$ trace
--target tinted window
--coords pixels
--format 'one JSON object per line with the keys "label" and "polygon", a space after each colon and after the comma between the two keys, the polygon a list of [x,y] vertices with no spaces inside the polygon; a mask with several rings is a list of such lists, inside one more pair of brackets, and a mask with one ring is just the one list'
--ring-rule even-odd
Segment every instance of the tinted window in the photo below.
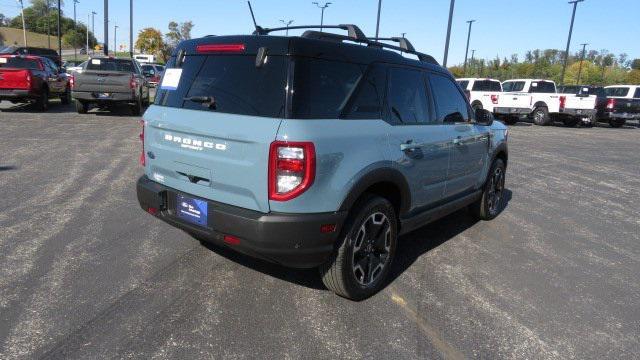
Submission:
{"label": "tinted window", "polygon": [[481,91],[500,92],[502,91],[500,83],[498,81],[484,80],[478,80],[474,82],[473,86],[472,91]]}
{"label": "tinted window", "polygon": [[[183,72],[177,90],[160,90],[156,100],[156,104],[166,106],[197,110],[270,117],[283,117],[284,113],[286,77],[286,62],[284,57],[278,56],[269,56],[268,62],[258,69],[255,65],[255,56],[246,55],[229,55],[227,56],[187,56],[182,67]],[[209,96],[215,100],[215,108],[211,108],[192,101],[185,101],[184,97]],[[171,68],[176,58],[173,58],[167,67]]]}
{"label": "tinted window", "polygon": [[154,73],[155,75],[155,68],[153,66],[149,65],[142,65],[141,67],[143,72],[148,72],[153,75]]}
{"label": "tinted window", "polygon": [[134,68],[133,64],[131,60],[111,59],[103,58],[98,59],[93,59],[89,61],[86,68],[87,70],[106,71],[134,72]]}
{"label": "tinted window", "polygon": [[294,76],[292,118],[319,119],[337,119],[362,76],[365,70],[365,66],[349,63],[303,58],[297,58],[295,62],[295,72]]}
{"label": "tinted window", "polygon": [[636,88],[636,90],[633,97],[636,98],[640,98],[640,88]]}
{"label": "tinted window", "polygon": [[466,99],[462,93],[458,89],[451,80],[443,76],[432,74],[429,76],[433,97],[436,105],[437,113],[437,118],[439,122],[449,122],[447,123],[466,121],[469,119],[469,110]]}
{"label": "tinted window", "polygon": [[408,69],[392,68],[389,72],[389,83],[388,87],[387,100],[389,111],[389,115],[393,122],[397,122],[407,124],[423,124],[431,122],[425,82],[422,71]]}
{"label": "tinted window", "polygon": [[[4,60],[0,60],[0,68],[13,68],[22,69],[39,70],[40,66],[37,60],[33,59],[28,59],[16,57],[9,57],[11,58],[1,58]],[[4,59],[6,59],[6,63],[5,61]]]}
{"label": "tinted window", "polygon": [[626,97],[629,93],[629,88],[625,87],[614,87],[612,88],[607,88],[606,87],[605,92],[607,96],[618,97]]}
{"label": "tinted window", "polygon": [[466,90],[469,84],[469,81],[468,80],[465,80],[461,81],[457,81],[458,85],[464,90]]}
{"label": "tinted window", "polygon": [[504,93],[505,92],[515,92],[522,91],[524,88],[525,82],[523,81],[507,81],[509,82],[505,82],[502,84]]}
{"label": "tinted window", "polygon": [[386,70],[378,66],[373,66],[366,74],[359,83],[354,94],[348,102],[341,118],[350,119],[381,119],[386,79]]}
{"label": "tinted window", "polygon": [[580,91],[580,87],[576,86],[562,86],[564,87],[560,87],[558,90],[559,93],[568,94],[578,94]]}
{"label": "tinted window", "polygon": [[531,93],[556,93],[556,89],[554,83],[542,81],[537,81],[539,82],[532,82],[529,91]]}

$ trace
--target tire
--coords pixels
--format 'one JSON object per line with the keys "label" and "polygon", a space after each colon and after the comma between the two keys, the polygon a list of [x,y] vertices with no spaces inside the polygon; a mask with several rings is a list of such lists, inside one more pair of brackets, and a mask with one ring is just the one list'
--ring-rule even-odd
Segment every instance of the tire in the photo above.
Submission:
{"label": "tire", "polygon": [[611,119],[609,123],[612,128],[619,128],[625,125],[626,121],[627,120],[621,120]]}
{"label": "tire", "polygon": [[138,98],[133,106],[132,104],[130,108],[130,109],[133,116],[140,116],[142,113],[143,109],[142,99],[140,98]]}
{"label": "tire", "polygon": [[475,102],[472,104],[472,108],[474,112],[479,109],[483,109],[483,107],[481,103],[479,102]]}
{"label": "tire", "polygon": [[535,109],[532,114],[534,121],[535,124],[541,126],[546,126],[550,124],[550,118],[547,107],[540,106]]}
{"label": "tire", "polygon": [[502,211],[504,204],[504,188],[506,168],[502,159],[496,159],[493,163],[484,185],[482,195],[480,199],[469,207],[470,209],[475,216],[481,220],[492,220]]}
{"label": "tire", "polygon": [[78,114],[86,114],[88,111],[88,104],[79,100],[76,100],[75,103],[76,110]]}
{"label": "tire", "polygon": [[[398,230],[396,212],[392,204],[387,200],[381,197],[372,195],[367,195],[357,202],[346,221],[338,242],[339,246],[334,252],[329,260],[319,268],[322,280],[326,287],[338,295],[356,301],[365,299],[373,295],[384,287],[396,251]],[[376,239],[369,239],[370,234],[377,233]],[[371,266],[375,266],[372,271]]]}
{"label": "tire", "polygon": [[35,105],[38,111],[46,112],[48,110],[49,106],[49,94],[48,89],[44,88],[43,87],[41,95],[36,101]]}
{"label": "tire", "polygon": [[60,96],[61,102],[63,105],[67,105],[71,103],[72,100],[71,95],[71,91],[69,87],[68,86],[65,90],[65,92]]}

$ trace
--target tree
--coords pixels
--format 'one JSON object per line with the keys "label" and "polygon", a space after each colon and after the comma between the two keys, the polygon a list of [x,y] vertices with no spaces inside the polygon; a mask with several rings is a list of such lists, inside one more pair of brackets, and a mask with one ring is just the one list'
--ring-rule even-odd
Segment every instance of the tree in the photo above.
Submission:
{"label": "tree", "polygon": [[640,58],[632,60],[630,66],[632,70],[640,70]]}
{"label": "tree", "polygon": [[86,45],[86,33],[82,31],[76,30],[70,30],[63,35],[62,39],[63,43],[76,48],[80,48]]}
{"label": "tree", "polygon": [[143,53],[155,55],[161,57],[165,58],[165,48],[166,48],[161,31],[153,28],[145,28],[139,32],[137,40],[134,47]]}
{"label": "tree", "polygon": [[4,14],[0,13],[0,26],[5,27],[3,26],[8,26],[11,20],[11,19],[5,16]]}
{"label": "tree", "polygon": [[171,21],[168,26],[169,32],[165,36],[167,40],[167,43],[170,48],[175,48],[181,41],[191,39],[191,31],[194,26],[193,22],[189,21],[179,24],[175,21]]}

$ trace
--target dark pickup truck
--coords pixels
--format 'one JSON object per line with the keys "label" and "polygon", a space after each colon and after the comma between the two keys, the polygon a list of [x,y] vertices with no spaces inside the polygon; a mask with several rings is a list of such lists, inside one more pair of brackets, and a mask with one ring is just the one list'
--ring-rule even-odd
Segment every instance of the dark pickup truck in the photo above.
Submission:
{"label": "dark pickup truck", "polygon": [[8,55],[0,55],[0,101],[7,100],[13,103],[35,103],[37,109],[41,111],[47,111],[50,97],[59,97],[64,105],[71,102],[69,80],[64,70],[60,68],[49,58],[36,56]]}
{"label": "dark pickup truck", "polygon": [[598,108],[598,121],[603,122],[607,122],[613,127],[621,127],[629,120],[640,120],[640,86],[636,85],[617,85],[615,86],[609,86],[604,89],[607,100],[605,105]]}
{"label": "dark pickup truck", "polygon": [[130,59],[126,59],[102,57],[95,57],[88,60],[81,70],[75,72],[72,78],[72,96],[75,100],[77,113],[85,114],[93,104],[103,108],[110,109],[119,104],[128,104],[133,114],[137,116],[141,114],[144,106],[148,105],[150,100],[149,85],[143,74],[137,61]]}

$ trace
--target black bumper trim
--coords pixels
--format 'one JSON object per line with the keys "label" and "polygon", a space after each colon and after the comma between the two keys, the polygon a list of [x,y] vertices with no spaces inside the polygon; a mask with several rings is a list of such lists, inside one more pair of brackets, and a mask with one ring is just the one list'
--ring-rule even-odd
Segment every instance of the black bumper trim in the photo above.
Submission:
{"label": "black bumper trim", "polygon": [[[295,268],[309,268],[316,267],[325,262],[334,250],[334,246],[348,212],[305,214],[263,213],[203,199],[208,202],[208,227],[202,227],[185,222],[175,215],[177,193],[198,198],[176,190],[153,181],[143,175],[137,182],[137,195],[140,206],[146,211],[150,208],[157,209],[156,217],[172,225],[195,235],[199,238],[216,244],[225,246],[247,255]],[[230,245],[224,242],[224,235],[230,235],[240,238],[240,245]],[[326,224],[336,224],[335,232],[321,234],[320,227]]]}

